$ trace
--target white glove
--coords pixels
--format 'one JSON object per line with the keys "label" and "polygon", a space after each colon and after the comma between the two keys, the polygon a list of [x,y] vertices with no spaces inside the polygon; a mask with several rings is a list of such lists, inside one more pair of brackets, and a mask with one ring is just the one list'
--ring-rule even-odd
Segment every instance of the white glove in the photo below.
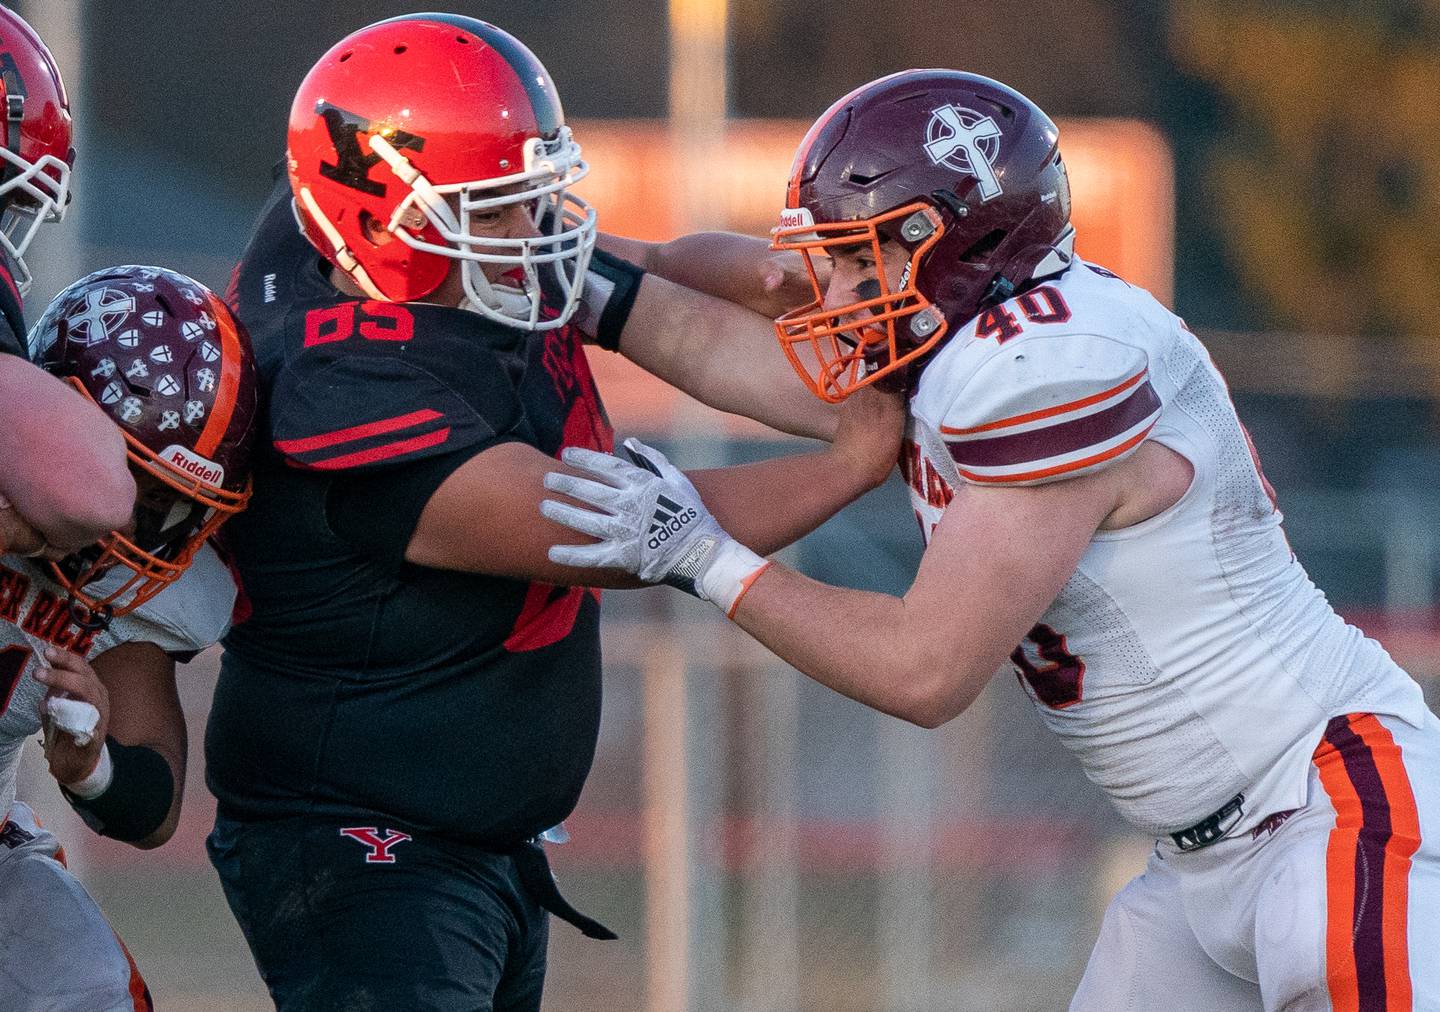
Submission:
{"label": "white glove", "polygon": [[83,700],[57,696],[45,700],[46,714],[55,727],[71,736],[77,746],[83,748],[90,744],[100,719],[99,711],[94,705]]}
{"label": "white glove", "polygon": [[547,473],[544,486],[588,505],[590,510],[551,500],[541,502],[541,512],[548,519],[599,540],[591,545],[552,545],[547,556],[557,564],[586,568],[619,568],[649,583],[665,583],[712,602],[731,616],[741,596],[769,562],[728,536],[709,512],[691,482],[658,451],[632,438],[622,444],[634,464],[615,456],[581,448],[565,448],[561,459],[572,467],[595,476],[596,480],[555,472]]}

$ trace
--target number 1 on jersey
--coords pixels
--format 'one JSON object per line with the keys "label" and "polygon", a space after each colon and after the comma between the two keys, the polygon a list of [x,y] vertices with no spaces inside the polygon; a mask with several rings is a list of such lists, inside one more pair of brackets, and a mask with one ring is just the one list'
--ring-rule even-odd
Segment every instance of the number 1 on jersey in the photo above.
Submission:
{"label": "number 1 on jersey", "polygon": [[0,649],[0,715],[5,712],[21,677],[33,652],[28,646],[11,645]]}

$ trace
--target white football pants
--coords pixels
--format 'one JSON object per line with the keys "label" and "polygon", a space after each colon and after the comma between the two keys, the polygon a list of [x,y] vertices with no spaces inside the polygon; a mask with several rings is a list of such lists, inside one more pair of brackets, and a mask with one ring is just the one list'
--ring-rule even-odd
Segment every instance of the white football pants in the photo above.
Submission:
{"label": "white football pants", "polygon": [[1430,714],[1419,730],[1395,718],[1354,713],[1331,721],[1311,763],[1307,803],[1287,818],[1199,850],[1181,851],[1168,837],[1158,843],[1143,874],[1128,884],[1110,903],[1082,982],[1071,1004],[1071,1012],[1390,1012],[1440,1009],[1440,720]]}
{"label": "white football pants", "polygon": [[54,836],[40,826],[28,806],[15,801],[0,829],[0,980],[0,1009],[11,1012],[149,1012],[153,1008],[146,987],[127,951],[88,892],[63,865],[63,854]]}

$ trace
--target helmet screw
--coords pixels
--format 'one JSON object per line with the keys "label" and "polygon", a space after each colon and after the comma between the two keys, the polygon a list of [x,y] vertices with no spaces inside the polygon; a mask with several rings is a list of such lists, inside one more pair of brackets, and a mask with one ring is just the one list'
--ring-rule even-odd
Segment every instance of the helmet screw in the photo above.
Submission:
{"label": "helmet screw", "polygon": [[901,234],[904,239],[912,242],[917,241],[929,235],[933,230],[933,226],[927,217],[920,211],[908,217],[901,226]]}
{"label": "helmet screw", "polygon": [[927,337],[937,329],[938,321],[933,313],[927,312],[916,315],[912,320],[910,328],[915,335],[922,338]]}

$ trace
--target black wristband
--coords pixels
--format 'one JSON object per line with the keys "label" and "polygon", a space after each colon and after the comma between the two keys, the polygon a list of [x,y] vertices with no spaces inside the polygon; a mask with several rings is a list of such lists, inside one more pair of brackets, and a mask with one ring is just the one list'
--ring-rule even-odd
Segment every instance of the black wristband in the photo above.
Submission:
{"label": "black wristband", "polygon": [[126,746],[107,736],[106,746],[110,752],[113,774],[109,787],[97,797],[83,800],[61,785],[62,794],[89,827],[97,833],[123,842],[134,843],[151,835],[164,823],[174,799],[175,783],[169,763],[157,751],[145,746]]}
{"label": "black wristband", "polygon": [[620,337],[635,302],[645,271],[637,265],[608,253],[597,247],[592,254],[589,269],[614,287],[606,301],[596,326],[595,341],[598,346],[608,351],[618,351]]}

